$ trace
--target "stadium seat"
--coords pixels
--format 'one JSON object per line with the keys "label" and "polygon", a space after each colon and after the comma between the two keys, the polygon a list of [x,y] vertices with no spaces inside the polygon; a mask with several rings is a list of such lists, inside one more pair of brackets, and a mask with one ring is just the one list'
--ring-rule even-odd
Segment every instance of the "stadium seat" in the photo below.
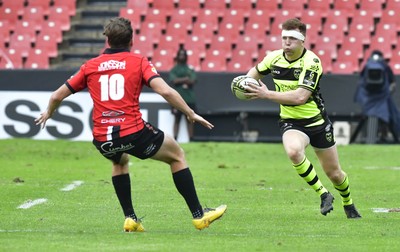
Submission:
{"label": "stadium seat", "polygon": [[141,26],[140,33],[139,32],[140,35],[145,36],[152,39],[152,41],[154,44],[158,44],[162,35],[163,28],[165,25],[165,24],[158,22],[154,22],[148,21],[150,22],[143,22]]}
{"label": "stadium seat", "polygon": [[43,15],[47,15],[46,16],[49,14],[49,10],[51,5],[51,0],[28,0],[28,5],[24,8],[26,8],[24,15],[26,15],[26,13],[27,9],[36,8],[38,8],[42,10]]}
{"label": "stadium seat", "polygon": [[17,34],[15,33],[11,35],[10,40],[9,49],[13,49],[16,51],[15,53],[20,55],[22,57],[27,57],[32,46],[31,43],[31,39],[29,35],[25,34]]}
{"label": "stadium seat", "polygon": [[44,23],[42,29],[39,34],[41,36],[52,34],[55,38],[57,42],[57,43],[61,43],[63,39],[63,32],[61,29],[61,25],[59,21],[58,20],[54,20],[52,21],[48,21]]}
{"label": "stadium seat", "polygon": [[329,55],[331,59],[332,60],[336,60],[337,56],[337,45],[335,42],[335,38],[331,36],[324,35],[319,38],[319,39],[316,43],[313,49],[313,51],[319,55]]}
{"label": "stadium seat", "polygon": [[201,71],[208,72],[217,72],[226,71],[227,69],[226,62],[226,58],[221,55],[219,51],[207,51],[206,56],[202,62],[201,63]]}
{"label": "stadium seat", "polygon": [[215,35],[212,37],[212,41],[211,43],[206,51],[206,57],[212,52],[213,55],[220,55],[220,57],[225,57],[223,58],[227,59],[231,58],[232,48],[233,45],[229,39],[229,38],[219,35]]}
{"label": "stadium seat", "polygon": [[188,51],[193,51],[193,54],[201,59],[203,59],[205,56],[206,48],[206,44],[203,38],[196,35],[191,35],[193,36],[187,36],[184,46]]}
{"label": "stadium seat", "polygon": [[60,27],[62,31],[66,31],[70,30],[71,26],[71,22],[70,17],[68,13],[68,9],[66,7],[62,6],[58,7],[59,6],[52,6],[49,10],[48,20],[51,21],[58,21],[60,25]]}
{"label": "stadium seat", "polygon": [[354,66],[352,62],[341,62],[337,61],[332,64],[332,73],[335,74],[354,74],[358,72],[359,70],[359,66]]}
{"label": "stadium seat", "polygon": [[345,16],[349,17],[354,14],[353,13],[357,12],[357,5],[359,2],[359,0],[334,0],[333,5],[334,3],[333,10],[340,10]]}
{"label": "stadium seat", "polygon": [[332,63],[333,65],[332,54],[333,54],[332,49],[319,49],[317,50],[313,49],[314,53],[319,57],[323,68],[323,72],[326,73],[331,73],[332,71]]}
{"label": "stadium seat", "polygon": [[151,8],[153,9],[149,9],[149,11],[145,17],[143,24],[142,22],[142,27],[144,23],[154,23],[158,24],[156,26],[160,27],[163,32],[166,28],[167,20],[167,16],[165,12],[164,12],[159,9]]}
{"label": "stadium seat", "polygon": [[270,34],[273,35],[279,35],[281,34],[282,24],[284,22],[288,19],[291,18],[300,18],[297,11],[289,10],[283,10],[281,11],[276,13],[272,23],[271,25]]}
{"label": "stadium seat", "polygon": [[211,44],[212,38],[214,35],[214,24],[210,23],[206,21],[198,21],[194,23],[193,28],[191,35],[192,36],[196,36],[206,44],[208,45]]}
{"label": "stadium seat", "polygon": [[243,32],[244,28],[244,18],[243,14],[239,11],[235,10],[229,10],[227,11],[226,11],[223,17],[221,22],[219,23],[218,34],[219,34],[227,38],[232,42],[230,43],[236,43],[237,40],[241,32]]}
{"label": "stadium seat", "polygon": [[351,49],[352,50],[354,55],[360,60],[363,59],[364,55],[364,47],[362,43],[361,42],[361,38],[354,36],[353,36],[350,35],[345,37],[343,43],[341,44],[341,48]]}
{"label": "stadium seat", "polygon": [[[15,12],[17,16],[21,16],[24,14],[25,0],[6,0],[8,1],[3,0],[0,8],[6,10],[8,10],[4,13],[8,13],[9,11],[14,12]],[[2,20],[5,16],[1,15],[0,15],[2,18]],[[6,9],[11,9],[9,10]]]}
{"label": "stadium seat", "polygon": [[226,10],[227,6],[226,0],[204,0],[203,4],[203,8],[206,9],[211,9],[215,13],[217,17],[222,18],[224,14],[225,8]]}
{"label": "stadium seat", "polygon": [[330,10],[330,7],[332,3],[333,5],[333,0],[308,0],[307,4],[309,10],[313,10],[315,12],[321,17],[326,18]]}
{"label": "stadium seat", "polygon": [[28,6],[30,7],[26,7],[25,10],[24,14],[22,18],[23,21],[27,21],[33,25],[35,31],[40,31],[42,28],[44,22],[46,22],[45,20],[45,16],[46,14],[42,7],[40,6]]}
{"label": "stadium seat", "polygon": [[240,49],[236,49],[232,52],[232,56],[231,58],[227,63],[227,71],[230,72],[236,72],[247,73],[249,69],[253,67],[253,60],[251,56],[245,51],[247,50]]}
{"label": "stadium seat", "polygon": [[162,35],[158,44],[157,49],[160,49],[171,50],[175,52],[177,52],[180,47],[180,45],[183,45],[186,39],[186,37],[182,39],[180,39],[174,35],[164,35],[163,37]]}
{"label": "stadium seat", "polygon": [[34,43],[36,39],[36,28],[34,24],[29,21],[24,21],[20,20],[22,21],[17,22],[15,26],[14,34],[24,35],[28,35],[31,43]]}
{"label": "stadium seat", "polygon": [[178,0],[177,5],[178,3],[178,9],[184,9],[189,11],[195,18],[198,14],[200,9],[200,2],[202,1],[196,0]]}
{"label": "stadium seat", "polygon": [[305,3],[306,5],[307,0],[283,0],[281,4],[281,9],[284,11],[290,11],[296,17],[301,17],[302,13],[305,8]]}
{"label": "stadium seat", "polygon": [[[393,54],[391,60],[390,58],[389,64],[391,67],[394,73],[394,74],[399,75],[400,73],[400,50],[395,50]],[[399,45],[400,43],[400,38],[398,43]]]}
{"label": "stadium seat", "polygon": [[386,37],[382,36],[374,36],[371,38],[371,42],[367,51],[366,52],[367,55],[369,55],[373,49],[378,49],[382,52],[385,59],[390,59],[392,56],[392,46],[390,42]]}
{"label": "stadium seat", "polygon": [[359,10],[365,10],[371,13],[371,15],[375,18],[380,18],[382,14],[382,8],[383,2],[380,0],[370,1],[372,0],[360,0],[359,4],[360,8]]}
{"label": "stadium seat", "polygon": [[58,46],[57,39],[55,35],[51,33],[45,34],[42,32],[37,38],[35,44],[35,49],[39,49],[45,54],[49,57],[54,58],[58,56]]}
{"label": "stadium seat", "polygon": [[377,23],[375,31],[374,36],[378,36],[385,37],[387,41],[389,41],[391,45],[395,46],[397,42],[396,25],[397,24],[387,23]]}
{"label": "stadium seat", "polygon": [[154,53],[152,59],[151,57],[151,61],[158,71],[169,71],[174,65],[174,58],[176,54],[176,50],[166,49],[168,48],[164,48],[162,49],[158,49],[154,50]]}
{"label": "stadium seat", "polygon": [[258,45],[253,37],[248,35],[243,35],[238,38],[238,39],[235,47],[233,51],[235,51],[242,50],[246,52],[246,55],[252,59],[257,59],[258,57],[259,45]]}
{"label": "stadium seat", "polygon": [[6,20],[0,20],[0,36],[3,40],[3,42],[8,43],[10,41],[11,29],[9,22]]}
{"label": "stadium seat", "polygon": [[380,21],[380,23],[391,24],[395,24],[396,26],[396,32],[400,32],[400,16],[397,12],[396,9],[391,9],[387,8],[382,11],[382,15]]}
{"label": "stadium seat", "polygon": [[356,25],[361,24],[363,25],[365,29],[369,29],[370,32],[373,32],[375,28],[374,27],[375,23],[374,18],[371,11],[361,10],[359,11],[357,11],[352,18],[351,24],[352,26]]}
{"label": "stadium seat", "polygon": [[186,29],[187,32],[191,31],[193,26],[193,13],[190,12],[190,9],[177,9],[173,11],[173,14],[168,22],[167,26],[171,24],[173,24],[180,23],[183,28]]}
{"label": "stadium seat", "polygon": [[187,63],[193,67],[195,71],[201,71],[201,57],[198,51],[192,49],[186,48],[187,50],[188,59]]}
{"label": "stadium seat", "polygon": [[280,49],[282,48],[282,40],[281,35],[268,35],[266,38],[266,40],[262,47],[265,52]]}
{"label": "stadium seat", "polygon": [[340,10],[330,10],[332,11],[328,12],[324,26],[335,23],[338,28],[338,30],[342,30],[345,33],[347,33],[349,29],[349,23],[347,15],[348,14]]}
{"label": "stadium seat", "polygon": [[175,8],[175,1],[173,0],[163,0],[161,1],[153,1],[152,4],[152,8],[154,9],[158,9],[168,17],[171,17]]}
{"label": "stadium seat", "polygon": [[40,49],[33,49],[29,54],[29,55],[24,63],[24,68],[29,69],[48,69],[49,67],[49,59],[47,55]]}
{"label": "stadium seat", "polygon": [[[279,5],[282,2],[279,0],[257,0],[256,3],[256,8],[252,9],[255,10],[260,10],[264,11],[267,16],[274,19],[275,15],[276,12],[277,14]],[[251,14],[250,15],[251,17]]]}
{"label": "stadium seat", "polygon": [[141,26],[141,18],[142,18],[139,10],[128,7],[124,7],[120,9],[119,13],[119,17],[123,17],[128,19],[131,21],[131,25],[133,29],[137,31],[140,30]]}
{"label": "stadium seat", "polygon": [[248,0],[231,0],[227,3],[229,4],[229,9],[238,11],[238,12],[242,13],[245,18],[248,18],[252,9],[253,4],[252,1]]}
{"label": "stadium seat", "polygon": [[3,58],[6,58],[6,60],[2,60],[2,64],[3,64],[2,68],[9,69],[22,69],[23,67],[23,59],[19,53],[14,49],[12,49],[8,48],[4,53]]}
{"label": "stadium seat", "polygon": [[386,9],[394,9],[399,10],[400,8],[400,1],[398,0],[387,0],[383,2],[386,2]]}
{"label": "stadium seat", "polygon": [[12,32],[15,28],[15,26],[19,18],[19,14],[18,14],[17,10],[12,7],[5,7],[4,5],[0,7],[0,13],[1,21],[7,21],[10,29]]}
{"label": "stadium seat", "polygon": [[252,9],[250,13],[249,17],[245,23],[244,28],[245,26],[244,32],[248,34],[256,34],[260,37],[261,43],[263,40],[263,35],[267,34],[268,31],[269,33],[271,20],[269,11],[261,9]]}
{"label": "stadium seat", "polygon": [[322,31],[322,16],[320,16],[318,12],[310,9],[309,9],[305,11],[304,10],[302,17],[301,16],[301,21],[307,25],[307,29],[306,40],[309,44],[315,44]]}
{"label": "stadium seat", "polygon": [[343,43],[343,40],[345,36],[345,32],[344,29],[346,29],[345,24],[343,23],[337,22],[333,21],[335,22],[326,22],[323,28],[322,33],[324,35],[334,36],[335,38],[335,42],[336,44],[340,44]]}
{"label": "stadium seat", "polygon": [[131,52],[142,55],[143,56],[148,58],[152,58],[153,57],[153,53],[154,47],[152,38],[144,35],[135,35],[134,38],[133,45],[131,49]]}
{"label": "stadium seat", "polygon": [[357,54],[352,48],[347,48],[343,47],[338,50],[338,52],[336,62],[344,62],[351,63],[355,70],[356,71],[360,70],[355,66],[359,66],[359,61],[360,61]]}
{"label": "stadium seat", "polygon": [[[219,18],[217,15],[216,11],[211,9],[200,9],[197,17],[195,23],[194,21],[194,26],[196,26],[200,24],[201,23],[205,24],[208,28],[206,29],[210,29],[211,28],[213,32],[216,32],[218,29]],[[195,33],[194,33],[192,34],[197,34]]]}
{"label": "stadium seat", "polygon": [[131,8],[138,11],[142,17],[146,16],[148,12],[149,6],[147,1],[128,0],[127,0],[127,4],[126,6],[127,8]]}
{"label": "stadium seat", "polygon": [[349,35],[356,37],[361,38],[361,42],[363,45],[367,45],[370,43],[371,39],[371,33],[369,27],[363,24],[351,24],[349,28]]}
{"label": "stadium seat", "polygon": [[53,6],[60,7],[62,7],[67,10],[66,11],[70,17],[75,16],[76,14],[76,0],[52,0],[53,4]]}

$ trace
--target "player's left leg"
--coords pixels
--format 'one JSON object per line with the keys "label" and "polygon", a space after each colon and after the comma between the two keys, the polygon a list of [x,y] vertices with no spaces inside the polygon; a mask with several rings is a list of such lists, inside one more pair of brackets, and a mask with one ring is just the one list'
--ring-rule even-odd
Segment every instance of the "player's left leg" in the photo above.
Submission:
{"label": "player's left leg", "polygon": [[351,195],[350,190],[349,180],[347,175],[341,168],[339,161],[336,145],[326,149],[315,149],[316,154],[320,162],[322,167],[326,174],[333,184],[335,188],[339,193],[341,197],[343,206],[346,214],[348,218],[360,218],[361,216],[355,208]]}

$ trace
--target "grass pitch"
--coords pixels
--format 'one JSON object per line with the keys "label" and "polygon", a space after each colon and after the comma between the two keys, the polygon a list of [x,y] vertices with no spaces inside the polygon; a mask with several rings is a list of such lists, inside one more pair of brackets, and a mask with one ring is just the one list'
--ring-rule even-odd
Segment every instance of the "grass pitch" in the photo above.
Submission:
{"label": "grass pitch", "polygon": [[[90,142],[50,141],[38,141],[22,139],[0,140],[0,251],[308,251],[398,251],[400,247],[400,212],[395,212],[400,208],[399,193],[400,164],[398,156],[400,145],[354,145],[338,147],[342,166],[349,176],[353,198],[363,218],[359,220],[347,220],[343,211],[339,196],[322,171],[310,147],[307,155],[313,163],[322,182],[335,195],[334,211],[323,217],[319,212],[319,198],[296,173],[285,155],[281,144],[251,143],[195,143],[183,144],[202,206],[215,207],[221,204],[228,204],[227,213],[207,229],[199,231],[193,227],[189,210],[174,186],[168,166],[162,163],[150,160],[144,161],[132,158],[131,173],[133,201],[137,215],[144,218],[145,233],[122,233],[123,215],[113,189],[110,176],[111,163],[100,156]],[[23,204],[37,199],[47,199],[44,203],[25,209],[17,208]],[[84,181],[81,185],[69,191],[61,190],[75,181]],[[375,213],[374,208],[381,208],[388,213]]]}

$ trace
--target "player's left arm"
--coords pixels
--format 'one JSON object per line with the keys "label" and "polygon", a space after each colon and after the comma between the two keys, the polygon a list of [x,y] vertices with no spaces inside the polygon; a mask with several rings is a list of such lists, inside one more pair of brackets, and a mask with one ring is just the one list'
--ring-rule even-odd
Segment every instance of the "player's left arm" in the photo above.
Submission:
{"label": "player's left arm", "polygon": [[54,112],[65,98],[72,94],[71,90],[68,88],[66,84],[61,85],[56,91],[54,91],[49,100],[47,109],[42,113],[41,113],[39,117],[35,119],[36,126],[37,125],[41,125],[41,128],[44,128],[47,121],[52,116]]}

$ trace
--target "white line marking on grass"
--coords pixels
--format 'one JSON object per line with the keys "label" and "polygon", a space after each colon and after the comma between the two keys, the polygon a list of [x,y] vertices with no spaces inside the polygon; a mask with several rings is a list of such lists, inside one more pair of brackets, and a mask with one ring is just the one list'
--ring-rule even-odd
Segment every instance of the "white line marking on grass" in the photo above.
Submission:
{"label": "white line marking on grass", "polygon": [[48,200],[44,198],[39,198],[41,199],[29,200],[16,208],[20,209],[27,209],[36,205],[44,203]]}
{"label": "white line marking on grass", "polygon": [[83,181],[73,181],[72,183],[61,189],[59,190],[64,191],[69,191],[73,190],[84,183]]}
{"label": "white line marking on grass", "polygon": [[400,167],[387,167],[371,166],[367,166],[369,167],[364,167],[365,169],[370,170],[400,170]]}
{"label": "white line marking on grass", "polygon": [[372,211],[375,213],[383,213],[396,212],[400,212],[400,208],[372,208]]}

